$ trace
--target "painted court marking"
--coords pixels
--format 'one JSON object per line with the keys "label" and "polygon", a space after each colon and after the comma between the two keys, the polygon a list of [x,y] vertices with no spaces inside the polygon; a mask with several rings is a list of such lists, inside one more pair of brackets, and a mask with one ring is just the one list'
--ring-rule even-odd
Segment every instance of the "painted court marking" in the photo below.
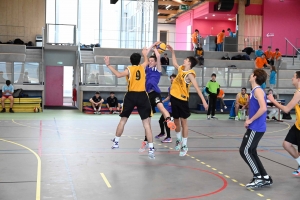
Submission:
{"label": "painted court marking", "polygon": [[100,173],[100,174],[102,178],[106,184],[108,188],[111,188],[111,186],[109,182],[104,174],[105,173]]}

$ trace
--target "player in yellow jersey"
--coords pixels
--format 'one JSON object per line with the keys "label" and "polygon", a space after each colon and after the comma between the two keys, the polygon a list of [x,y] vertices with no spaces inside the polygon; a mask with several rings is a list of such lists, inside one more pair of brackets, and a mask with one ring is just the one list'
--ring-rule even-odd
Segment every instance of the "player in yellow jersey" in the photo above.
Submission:
{"label": "player in yellow jersey", "polygon": [[[178,73],[176,77],[173,81],[172,86],[170,90],[172,112],[174,120],[176,127],[175,131],[177,137],[175,149],[180,151],[179,156],[185,156],[188,150],[187,146],[188,130],[187,118],[190,116],[189,103],[188,104],[189,96],[189,92],[191,84],[193,84],[198,94],[202,101],[204,107],[207,111],[208,106],[195,78],[196,74],[192,68],[198,64],[197,59],[193,57],[187,57],[184,61],[183,65],[179,66],[176,59],[175,53],[173,49],[170,45],[167,45],[167,48],[171,51],[172,55],[172,59],[173,65],[177,70],[178,68]],[[182,133],[181,130],[181,125],[182,127]]]}
{"label": "player in yellow jersey", "polygon": [[130,56],[130,60],[132,65],[128,67],[122,72],[117,71],[114,67],[110,65],[109,58],[107,55],[104,59],[105,63],[115,76],[119,78],[126,77],[128,85],[128,90],[124,96],[123,107],[120,116],[121,118],[116,131],[116,137],[112,140],[113,144],[112,149],[119,148],[119,140],[124,130],[124,127],[129,117],[135,106],[136,106],[142,121],[148,141],[149,150],[148,152],[148,156],[151,160],[155,158],[153,143],[152,130],[151,130],[149,117],[151,116],[151,107],[149,99],[146,90],[145,86],[146,80],[145,67],[148,65],[147,50],[145,47],[142,51],[144,62],[140,64],[141,59],[141,55],[138,53],[134,53]]}
{"label": "player in yellow jersey", "polygon": [[[283,144],[284,149],[296,160],[298,164],[298,168],[293,172],[293,175],[298,176],[300,175],[300,104],[299,106],[300,98],[300,71],[296,71],[292,79],[292,84],[295,86],[296,90],[292,99],[286,106],[280,104],[274,99],[273,94],[268,94],[268,99],[277,107],[287,113],[293,108],[295,108],[296,114],[296,121],[294,125],[292,126],[287,135]],[[297,145],[298,147],[298,151],[295,149],[293,145]]]}

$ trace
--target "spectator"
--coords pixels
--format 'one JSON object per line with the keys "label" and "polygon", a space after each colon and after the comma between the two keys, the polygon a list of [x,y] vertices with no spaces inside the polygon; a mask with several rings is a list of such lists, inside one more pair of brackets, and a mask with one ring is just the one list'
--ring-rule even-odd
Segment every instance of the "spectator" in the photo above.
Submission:
{"label": "spectator", "polygon": [[[268,121],[270,119],[271,119],[275,120],[279,122],[282,122],[282,120],[276,118],[275,116],[278,116],[279,113],[278,112],[279,109],[275,107],[273,103],[271,103],[267,102],[268,106],[268,111],[270,111],[270,112],[267,116]],[[269,89],[267,93],[267,95],[273,95],[273,98],[276,99],[277,99],[277,95],[274,94],[272,89]]]}
{"label": "spectator", "polygon": [[239,120],[238,115],[239,109],[240,109],[244,110],[248,108],[248,103],[249,97],[248,99],[248,94],[246,94],[246,88],[243,88],[242,87],[241,92],[236,95],[235,106],[235,120],[237,121]]}
{"label": "spectator", "polygon": [[226,104],[225,106],[224,99],[225,95],[224,91],[220,88],[219,95],[218,93],[217,99],[219,99],[220,103],[220,109],[221,107],[220,111],[223,112],[223,109],[227,109]]}
{"label": "spectator", "polygon": [[275,63],[273,64],[277,67],[279,67],[281,63],[282,56],[280,52],[279,53],[279,48],[276,48],[274,53],[273,56]]}
{"label": "spectator", "polygon": [[100,112],[102,104],[104,101],[102,97],[100,96],[100,92],[96,92],[95,94],[96,95],[91,98],[90,98],[89,102],[90,101],[92,106],[94,110],[94,114],[101,114]]}
{"label": "spectator", "polygon": [[197,47],[199,42],[199,33],[198,29],[195,29],[195,31],[192,35],[191,37],[193,45],[193,49],[194,51]]}
{"label": "spectator", "polygon": [[257,57],[255,61],[254,60],[255,68],[261,68],[259,69],[266,67],[270,67],[271,69],[271,65],[269,65],[265,57],[265,55],[264,53],[261,57]]}
{"label": "spectator", "polygon": [[166,52],[165,54],[164,52],[164,57],[161,57],[161,65],[169,65],[169,59]]}
{"label": "spectator", "polygon": [[223,43],[225,36],[225,30],[222,30],[217,36],[217,51],[223,51]]}
{"label": "spectator", "polygon": [[215,119],[216,119],[215,115],[216,105],[217,95],[219,94],[220,86],[218,82],[216,82],[216,75],[214,72],[211,76],[211,80],[207,83],[206,87],[206,91],[209,95],[209,106],[207,114],[207,119],[210,120],[210,118]]}
{"label": "spectator", "polygon": [[118,99],[115,97],[115,93],[114,92],[110,92],[110,97],[107,98],[107,103],[106,105],[110,112],[110,114],[119,114],[120,110],[121,106],[120,108],[120,103],[118,103]]}
{"label": "spectator", "polygon": [[6,82],[6,78],[5,80],[3,76],[3,71],[0,71],[0,83],[5,83]]}
{"label": "spectator", "polygon": [[29,80],[28,72],[25,72],[23,78],[23,83],[30,83],[30,78]]}
{"label": "spectator", "polygon": [[234,37],[234,35],[230,28],[227,29],[227,30],[229,33],[229,37]]}
{"label": "spectator", "polygon": [[271,66],[270,78],[269,80],[270,86],[270,90],[271,88],[273,93],[273,90],[276,84],[276,74],[277,74],[275,66]]}
{"label": "spectator", "polygon": [[274,54],[271,50],[271,46],[268,46],[268,50],[264,52],[265,56],[267,60],[268,64],[273,65],[274,65]]}
{"label": "spectator", "polygon": [[10,113],[14,113],[14,111],[12,109],[14,101],[13,95],[14,91],[14,89],[13,85],[12,85],[10,80],[6,80],[6,84],[2,87],[2,99],[1,97],[2,103],[2,111],[1,111],[2,113],[6,112],[5,104],[5,100],[8,99],[10,100],[10,107],[9,111]]}
{"label": "spectator", "polygon": [[195,57],[198,61],[200,66],[204,65],[204,60],[203,55],[204,57],[204,51],[201,44],[199,44],[199,45],[195,50]]}
{"label": "spectator", "polygon": [[256,58],[259,57],[261,57],[264,53],[262,49],[262,46],[259,46],[259,49],[255,51],[255,54]]}

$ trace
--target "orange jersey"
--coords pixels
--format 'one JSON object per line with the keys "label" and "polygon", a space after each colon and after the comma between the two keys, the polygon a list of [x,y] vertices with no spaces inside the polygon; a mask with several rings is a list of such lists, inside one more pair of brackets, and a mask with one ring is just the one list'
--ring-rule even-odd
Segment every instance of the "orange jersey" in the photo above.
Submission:
{"label": "orange jersey", "polygon": [[192,39],[192,43],[198,43],[198,34],[195,32],[194,32],[191,37]]}
{"label": "orange jersey", "polygon": [[223,98],[224,92],[221,88],[217,97],[221,98],[222,96]]}
{"label": "orange jersey", "polygon": [[225,33],[221,32],[217,35],[217,44],[222,43],[224,39]]}
{"label": "orange jersey", "polygon": [[264,68],[264,65],[267,64],[268,64],[266,58],[257,57],[255,61],[256,66],[261,69],[262,68]]}
{"label": "orange jersey", "polygon": [[263,53],[266,55],[266,59],[273,59],[273,52],[272,51],[268,51],[268,50]]}
{"label": "orange jersey", "polygon": [[275,51],[273,55],[274,58],[277,59],[282,56],[280,52],[279,51],[277,52]]}

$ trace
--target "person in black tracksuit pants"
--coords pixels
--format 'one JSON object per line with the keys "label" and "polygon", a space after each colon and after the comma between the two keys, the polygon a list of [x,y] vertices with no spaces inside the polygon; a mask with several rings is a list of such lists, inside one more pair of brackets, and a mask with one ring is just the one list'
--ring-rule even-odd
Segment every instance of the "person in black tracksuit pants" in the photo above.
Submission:
{"label": "person in black tracksuit pants", "polygon": [[218,82],[216,82],[216,75],[214,72],[211,76],[211,80],[207,83],[206,87],[206,91],[209,95],[209,106],[207,114],[207,119],[210,119],[210,115],[211,113],[211,118],[215,118],[216,103],[217,99],[217,95],[218,95],[220,90],[220,86]]}

